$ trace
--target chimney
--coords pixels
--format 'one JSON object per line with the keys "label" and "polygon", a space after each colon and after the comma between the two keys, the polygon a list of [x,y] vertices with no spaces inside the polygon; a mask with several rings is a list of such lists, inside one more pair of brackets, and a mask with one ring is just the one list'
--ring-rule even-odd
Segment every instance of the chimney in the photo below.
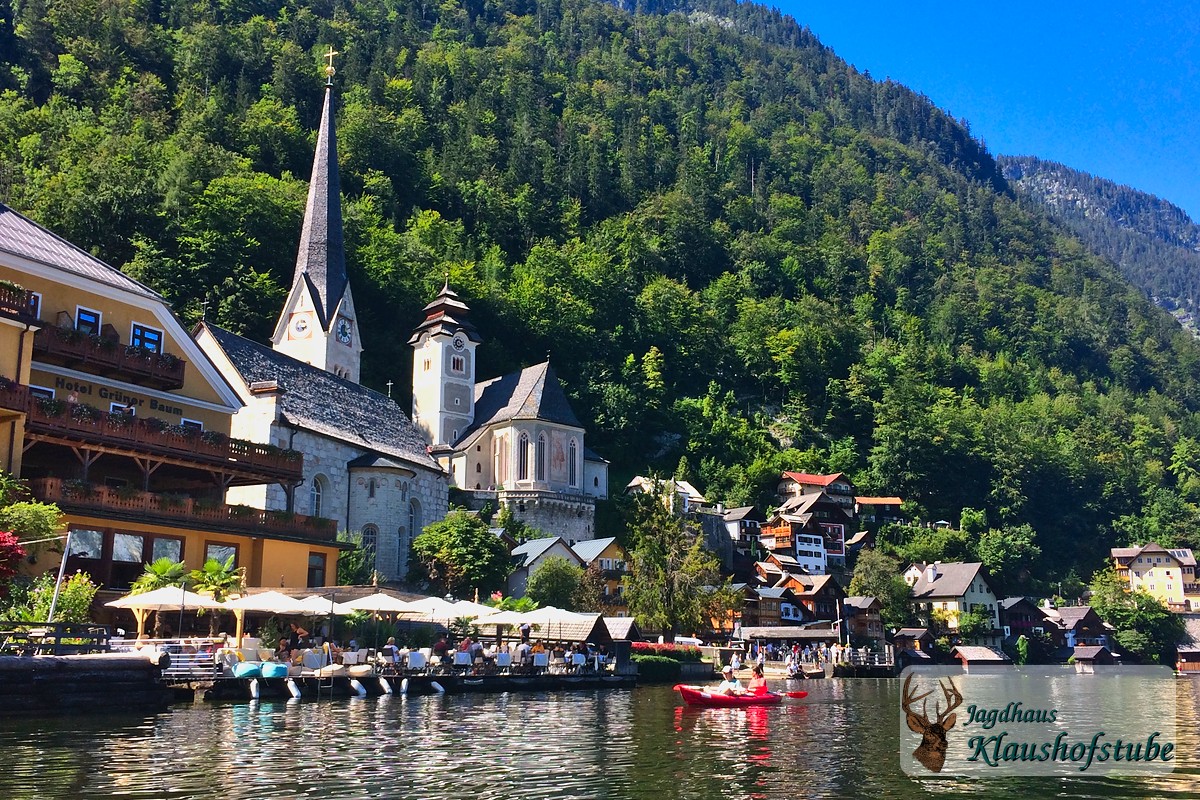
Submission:
{"label": "chimney", "polygon": [[941,562],[934,562],[934,563],[927,565],[925,572],[925,579],[927,583],[933,583],[938,575],[938,564]]}

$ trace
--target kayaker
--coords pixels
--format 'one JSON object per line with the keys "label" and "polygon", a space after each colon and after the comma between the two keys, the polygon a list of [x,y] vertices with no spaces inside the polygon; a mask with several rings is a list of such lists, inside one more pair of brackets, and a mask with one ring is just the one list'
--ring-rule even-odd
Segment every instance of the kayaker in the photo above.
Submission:
{"label": "kayaker", "polygon": [[746,690],[748,694],[755,695],[767,694],[768,690],[764,675],[762,664],[755,664],[752,668],[752,677],[749,682]]}
{"label": "kayaker", "polygon": [[732,666],[727,664],[722,668],[723,680],[714,693],[732,696],[744,694],[743,688],[740,682],[734,674]]}

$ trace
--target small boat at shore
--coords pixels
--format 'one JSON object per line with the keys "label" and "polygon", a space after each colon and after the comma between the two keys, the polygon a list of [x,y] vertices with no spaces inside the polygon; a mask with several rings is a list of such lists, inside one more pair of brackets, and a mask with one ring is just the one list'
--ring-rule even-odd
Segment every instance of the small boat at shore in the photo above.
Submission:
{"label": "small boat at shore", "polygon": [[784,696],[776,693],[731,695],[717,694],[709,691],[703,687],[679,684],[673,687],[688,705],[710,707],[736,707],[779,704]]}

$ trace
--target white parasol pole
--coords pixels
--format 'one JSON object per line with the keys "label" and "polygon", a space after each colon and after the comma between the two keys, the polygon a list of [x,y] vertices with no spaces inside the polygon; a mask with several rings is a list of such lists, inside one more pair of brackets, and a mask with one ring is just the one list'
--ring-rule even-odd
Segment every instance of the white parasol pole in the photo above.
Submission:
{"label": "white parasol pole", "polygon": [[67,561],[70,554],[71,536],[71,531],[68,529],[63,555],[61,561],[50,608],[48,623],[53,623],[62,583],[64,577]]}

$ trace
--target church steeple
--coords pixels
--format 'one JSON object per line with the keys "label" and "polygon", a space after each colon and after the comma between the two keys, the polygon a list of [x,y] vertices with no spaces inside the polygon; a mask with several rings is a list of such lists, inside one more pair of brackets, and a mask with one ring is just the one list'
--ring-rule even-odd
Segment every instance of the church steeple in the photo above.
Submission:
{"label": "church steeple", "polygon": [[325,57],[330,61],[325,69],[327,80],[321,118],[317,133],[317,143],[292,287],[272,339],[275,349],[354,381],[358,382],[361,347],[346,269],[335,127],[332,60],[338,53],[331,48]]}

